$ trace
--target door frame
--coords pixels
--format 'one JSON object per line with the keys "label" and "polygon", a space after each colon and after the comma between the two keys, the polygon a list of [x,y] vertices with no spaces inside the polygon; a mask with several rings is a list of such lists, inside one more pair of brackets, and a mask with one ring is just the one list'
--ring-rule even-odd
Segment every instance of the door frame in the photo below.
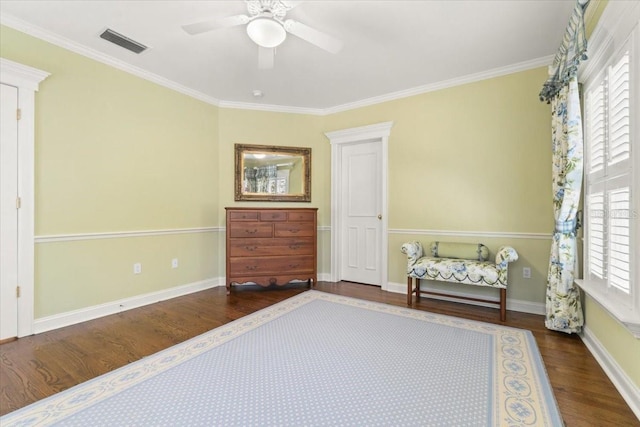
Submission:
{"label": "door frame", "polygon": [[21,200],[21,205],[18,211],[18,286],[20,286],[20,296],[18,300],[18,337],[33,335],[34,315],[34,227],[35,173],[34,169],[35,151],[35,93],[39,88],[39,84],[51,74],[46,72],[5,59],[0,57],[0,82],[18,88],[18,107],[22,113],[18,124],[18,194]]}
{"label": "door frame", "polygon": [[342,239],[342,207],[340,203],[340,194],[342,187],[343,179],[341,171],[342,163],[342,150],[345,145],[368,142],[381,143],[382,170],[381,183],[381,205],[382,213],[381,226],[380,281],[382,290],[388,290],[388,147],[389,135],[394,122],[390,121],[364,126],[334,131],[325,133],[331,143],[331,250],[330,259],[331,265],[330,280],[336,282],[340,280],[340,274],[343,255],[340,248],[340,243]]}

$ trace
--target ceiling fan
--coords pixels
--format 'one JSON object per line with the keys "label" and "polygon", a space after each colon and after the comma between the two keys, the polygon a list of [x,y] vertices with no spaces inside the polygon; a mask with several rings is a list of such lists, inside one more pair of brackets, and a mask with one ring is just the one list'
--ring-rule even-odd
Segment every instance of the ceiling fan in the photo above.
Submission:
{"label": "ceiling fan", "polygon": [[260,69],[266,69],[273,68],[274,62],[275,48],[284,42],[288,33],[293,35],[331,53],[338,53],[342,47],[342,42],[331,36],[292,19],[285,19],[286,13],[301,2],[299,1],[269,0],[245,0],[249,15],[237,15],[189,24],[182,27],[187,33],[194,35],[206,32],[235,26],[246,25],[247,35],[259,46],[258,64]]}

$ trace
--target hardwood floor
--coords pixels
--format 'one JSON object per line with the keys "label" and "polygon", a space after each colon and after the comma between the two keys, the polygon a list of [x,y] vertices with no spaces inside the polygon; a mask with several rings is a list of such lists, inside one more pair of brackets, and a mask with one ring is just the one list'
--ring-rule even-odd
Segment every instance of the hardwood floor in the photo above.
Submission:
{"label": "hardwood floor", "polygon": [[[224,287],[215,288],[64,328],[0,344],[0,416],[137,360],[304,291],[308,288],[300,285],[289,285],[284,287],[266,289],[255,286],[235,287],[230,296],[226,296]],[[546,330],[542,316],[509,311],[504,325],[531,330],[537,341],[566,426],[640,426],[640,422],[635,416],[582,342],[579,337]],[[344,282],[335,283],[321,282],[316,286],[317,290],[401,306],[406,306],[406,296],[382,291],[378,287]],[[413,307],[417,309],[500,324],[497,309],[433,300],[423,297]]]}

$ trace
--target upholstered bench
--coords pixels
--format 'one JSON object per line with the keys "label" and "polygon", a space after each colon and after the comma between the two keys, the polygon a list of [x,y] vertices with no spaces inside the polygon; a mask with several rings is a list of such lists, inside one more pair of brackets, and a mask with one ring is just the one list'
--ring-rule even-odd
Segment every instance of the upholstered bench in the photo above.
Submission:
{"label": "upholstered bench", "polygon": [[[487,247],[481,244],[434,242],[430,244],[430,256],[425,256],[421,242],[414,241],[403,244],[401,250],[408,257],[407,273],[408,277],[407,286],[407,303],[411,306],[413,294],[418,298],[423,294],[429,294],[489,303],[498,304],[500,309],[500,321],[506,321],[506,296],[508,269],[508,263],[518,260],[518,254],[512,247],[506,246],[501,247],[495,256],[495,262],[489,261],[489,251]],[[500,290],[500,303],[486,299],[455,296],[442,293],[420,290],[420,279],[432,280],[496,288]],[[416,283],[414,289],[413,285],[414,278]]]}

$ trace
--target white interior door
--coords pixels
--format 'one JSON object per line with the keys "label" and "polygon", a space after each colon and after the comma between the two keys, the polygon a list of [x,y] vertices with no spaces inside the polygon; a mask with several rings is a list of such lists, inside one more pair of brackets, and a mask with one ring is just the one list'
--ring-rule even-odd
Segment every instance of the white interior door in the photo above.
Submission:
{"label": "white interior door", "polygon": [[341,227],[341,266],[340,279],[344,280],[381,286],[382,204],[381,172],[382,168],[382,150],[380,141],[344,145],[342,149],[341,170],[341,210],[342,214]]}
{"label": "white interior door", "polygon": [[16,291],[18,275],[18,212],[16,204],[18,188],[18,122],[17,118],[18,100],[18,88],[4,84],[0,84],[0,209],[0,340],[17,337],[18,319],[18,300]]}

